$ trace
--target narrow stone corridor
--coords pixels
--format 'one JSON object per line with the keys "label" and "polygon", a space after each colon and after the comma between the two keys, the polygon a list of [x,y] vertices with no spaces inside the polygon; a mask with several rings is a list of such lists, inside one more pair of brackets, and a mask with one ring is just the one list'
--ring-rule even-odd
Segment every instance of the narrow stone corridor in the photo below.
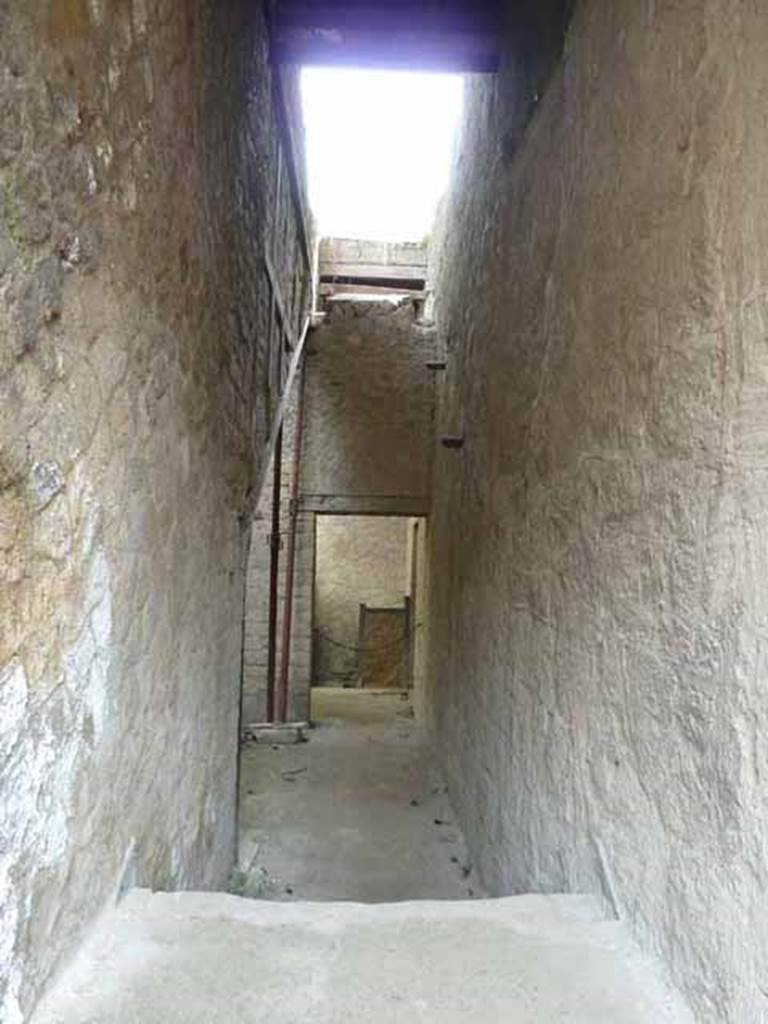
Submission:
{"label": "narrow stone corridor", "polygon": [[387,0],[0,0],[0,1024],[275,1024],[412,1021],[422,1024],[764,1024],[768,1018],[768,158],[768,14],[756,0]]}
{"label": "narrow stone corridor", "polygon": [[421,732],[414,722],[410,700],[406,694],[325,687],[312,690],[314,728],[309,731],[309,742],[295,745],[249,744],[242,750],[240,786],[240,870],[235,880],[242,894],[271,899],[350,900],[369,903],[421,899],[459,899],[482,895],[467,858],[464,842]]}

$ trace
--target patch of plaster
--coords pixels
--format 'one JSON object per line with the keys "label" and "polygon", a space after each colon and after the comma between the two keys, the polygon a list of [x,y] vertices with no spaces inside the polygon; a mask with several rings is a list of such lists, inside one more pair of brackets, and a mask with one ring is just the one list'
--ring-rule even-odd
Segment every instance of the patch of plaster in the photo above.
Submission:
{"label": "patch of plaster", "polygon": [[64,483],[60,468],[56,462],[50,461],[40,461],[33,465],[30,476],[30,488],[37,510],[41,510],[62,490]]}
{"label": "patch of plaster", "polygon": [[[4,765],[14,746],[24,719],[27,697],[27,682],[24,670],[18,659],[14,659],[0,675],[0,693],[2,697],[0,704],[0,765]],[[11,859],[6,848],[8,837],[3,830],[0,848],[0,965],[11,965],[18,922],[18,908],[10,876]],[[7,1024],[21,1024],[22,1018],[18,1000],[20,977],[18,970],[10,968],[4,978],[0,975],[0,1019]]]}
{"label": "patch of plaster", "polygon": [[96,549],[89,564],[82,600],[82,628],[62,661],[62,670],[48,699],[35,701],[23,664],[15,658],[0,676],[0,762],[3,798],[0,804],[0,961],[4,968],[0,1018],[4,1024],[22,1020],[18,1006],[20,965],[13,962],[17,933],[29,914],[29,907],[22,904],[14,875],[31,853],[39,870],[60,865],[69,843],[69,829],[74,811],[73,799],[79,775],[85,766],[82,750],[92,748],[105,736],[111,656],[112,613],[109,568],[104,552]]}
{"label": "patch of plaster", "polygon": [[0,705],[0,764],[9,756],[24,719],[28,691],[26,676],[23,667],[18,659],[13,659],[0,674],[0,691],[2,698]]}

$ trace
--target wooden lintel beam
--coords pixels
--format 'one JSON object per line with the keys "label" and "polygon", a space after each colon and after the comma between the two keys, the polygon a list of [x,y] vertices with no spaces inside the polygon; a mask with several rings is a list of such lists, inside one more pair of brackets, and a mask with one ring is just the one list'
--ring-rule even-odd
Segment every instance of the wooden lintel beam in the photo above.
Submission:
{"label": "wooden lintel beam", "polygon": [[499,62],[496,40],[492,37],[482,38],[476,36],[448,39],[443,36],[429,37],[425,34],[401,33],[384,41],[364,33],[345,33],[342,37],[300,31],[282,31],[275,41],[273,51],[278,61],[306,66],[336,66],[439,71],[462,73],[492,73],[498,70]]}
{"label": "wooden lintel beam", "polygon": [[329,297],[339,294],[351,294],[394,296],[411,296],[417,299],[424,299],[428,296],[424,290],[414,287],[400,287],[376,284],[345,283],[321,282],[318,287],[318,294],[322,297]]}
{"label": "wooden lintel beam", "polygon": [[499,5],[491,0],[477,0],[472,4],[458,0],[444,0],[440,3],[398,0],[375,4],[353,0],[310,3],[306,0],[281,0],[273,14],[272,35],[273,52],[280,61],[304,64],[333,64],[380,67],[400,67],[487,72],[497,71],[501,36]]}
{"label": "wooden lintel beam", "polygon": [[416,495],[341,495],[305,494],[298,499],[300,511],[341,515],[425,516],[429,515],[430,503],[427,497]]}
{"label": "wooden lintel beam", "polygon": [[466,32],[493,32],[499,28],[503,11],[499,0],[375,0],[279,0],[271,14],[278,25],[299,28],[319,28],[325,30],[372,30],[390,32],[409,26],[416,31],[441,31],[445,33]]}
{"label": "wooden lintel beam", "polygon": [[375,264],[357,263],[342,261],[320,261],[319,272],[321,278],[335,277],[389,280],[426,280],[427,270],[425,265],[420,266],[413,264]]}

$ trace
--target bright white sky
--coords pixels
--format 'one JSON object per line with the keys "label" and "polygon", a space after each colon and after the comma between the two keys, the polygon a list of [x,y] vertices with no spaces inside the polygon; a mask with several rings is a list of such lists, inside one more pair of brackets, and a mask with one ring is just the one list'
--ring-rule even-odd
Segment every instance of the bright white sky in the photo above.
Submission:
{"label": "bright white sky", "polygon": [[462,98],[462,77],[448,74],[312,67],[303,69],[301,82],[306,135],[310,201],[320,235],[385,240],[421,240],[430,230],[436,205],[447,187]]}

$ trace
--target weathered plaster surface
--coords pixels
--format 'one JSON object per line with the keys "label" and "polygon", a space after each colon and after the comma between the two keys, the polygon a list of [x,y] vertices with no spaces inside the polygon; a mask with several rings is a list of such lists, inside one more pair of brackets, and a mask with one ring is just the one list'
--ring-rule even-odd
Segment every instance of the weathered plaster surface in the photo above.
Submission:
{"label": "weathered plaster surface", "polygon": [[341,300],[332,303],[326,322],[313,332],[307,364],[306,395],[306,437],[302,462],[302,491],[303,495],[428,497],[434,388],[433,373],[425,365],[432,357],[434,342],[432,330],[416,322],[413,302],[394,303]]}
{"label": "weathered plaster surface", "polygon": [[463,147],[446,222],[438,317],[450,364],[440,398],[438,431],[466,433],[463,450],[437,449],[430,564],[431,716],[457,807],[485,883],[495,892],[572,889],[609,892],[644,944],[662,954],[702,1023],[758,1024],[768,1013],[768,793],[764,778],[768,757],[768,475],[768,152],[763,128],[768,87],[768,20],[761,5],[694,0],[673,4],[586,0],[578,5],[562,63],[544,93],[515,102],[513,46],[509,72],[471,86]]}
{"label": "weathered plaster surface", "polygon": [[315,633],[315,652],[314,673],[316,681],[327,682],[356,678],[359,668],[358,645],[359,607],[363,602],[372,607],[402,607],[410,586],[407,561],[407,534],[410,520],[393,517],[319,516],[317,522],[314,623]]}
{"label": "weathered plaster surface", "polygon": [[224,879],[232,858],[245,536],[269,396],[263,349],[256,341],[264,306],[259,245],[266,227],[271,156],[264,40],[257,6],[162,0],[57,0],[53,3],[0,3],[0,1019],[10,1024],[23,1019],[60,960],[122,882],[162,887],[214,886]]}

